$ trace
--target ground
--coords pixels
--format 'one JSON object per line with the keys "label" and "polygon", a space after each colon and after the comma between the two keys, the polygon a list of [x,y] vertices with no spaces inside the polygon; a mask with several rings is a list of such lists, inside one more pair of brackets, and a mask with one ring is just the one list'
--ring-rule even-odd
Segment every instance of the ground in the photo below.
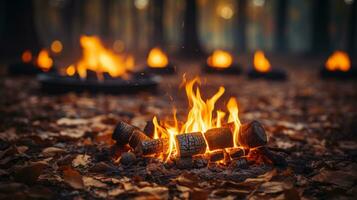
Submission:
{"label": "ground", "polygon": [[179,89],[184,71],[189,78],[199,73],[198,62],[176,62],[180,67],[179,75],[163,77],[158,93],[142,93],[130,95],[84,94],[69,93],[60,95],[46,95],[39,90],[39,86],[34,77],[14,77],[1,75],[0,124],[0,199],[23,199],[27,198],[40,199],[94,199],[98,198],[145,199],[276,199],[355,199],[357,192],[356,134],[357,124],[357,82],[350,81],[321,80],[317,72],[316,62],[306,63],[293,62],[284,68],[288,70],[289,81],[279,82],[250,80],[244,75],[201,75],[203,96],[209,97],[222,85],[227,89],[216,106],[223,109],[230,96],[237,97],[239,104],[241,122],[259,120],[265,127],[269,136],[268,147],[285,155],[288,167],[273,166],[268,164],[253,165],[245,169],[230,169],[217,166],[188,170],[182,170],[163,164],[158,160],[140,160],[133,165],[127,166],[121,165],[117,159],[123,149],[118,148],[111,139],[113,129],[118,120],[125,120],[141,128],[155,115],[161,118],[172,116],[173,105],[177,108],[179,116],[183,117],[187,111],[187,104],[184,89]]}

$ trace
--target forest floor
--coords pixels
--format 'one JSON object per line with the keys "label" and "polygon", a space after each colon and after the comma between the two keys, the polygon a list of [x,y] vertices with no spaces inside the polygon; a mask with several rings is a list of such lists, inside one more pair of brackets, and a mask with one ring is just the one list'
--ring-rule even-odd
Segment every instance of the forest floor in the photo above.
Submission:
{"label": "forest floor", "polygon": [[[242,122],[257,120],[263,124],[269,136],[268,146],[283,152],[289,165],[283,168],[266,164],[250,166],[246,169],[230,169],[218,166],[182,170],[174,167],[168,167],[159,161],[139,162],[129,166],[120,165],[117,160],[118,150],[111,138],[112,130],[120,119],[142,128],[154,115],[163,118],[172,115],[173,105],[177,108],[179,118],[186,116],[188,108],[184,88],[179,88],[183,74],[163,77],[159,90],[156,94],[146,92],[132,95],[84,94],[69,93],[60,95],[45,95],[39,89],[39,85],[34,77],[19,77],[1,76],[0,125],[0,199],[92,199],[101,198],[116,199],[308,199],[357,199],[357,193],[357,103],[357,81],[345,81],[321,80],[316,72],[306,67],[289,68],[289,80],[284,82],[276,82],[261,80],[249,80],[244,75],[201,75],[202,81],[201,91],[206,98],[215,93],[222,84],[227,90],[217,103],[217,108],[223,108],[231,96],[236,97],[239,103],[239,114]],[[185,64],[184,69],[191,69],[187,73],[188,78],[198,74],[197,63]]]}

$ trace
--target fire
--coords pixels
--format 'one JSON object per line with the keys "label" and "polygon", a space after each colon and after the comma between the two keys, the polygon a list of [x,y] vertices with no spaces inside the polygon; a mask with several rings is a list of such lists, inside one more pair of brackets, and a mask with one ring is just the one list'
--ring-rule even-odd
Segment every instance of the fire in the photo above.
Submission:
{"label": "fire", "polygon": [[149,53],[147,60],[147,63],[149,67],[156,68],[163,68],[167,67],[168,63],[168,58],[166,54],[159,48],[153,48]]}
{"label": "fire", "polygon": [[[172,156],[176,155],[176,146],[175,135],[196,132],[200,132],[203,134],[209,129],[222,127],[223,121],[224,123],[226,112],[219,110],[215,112],[215,104],[225,91],[225,87],[220,87],[216,93],[210,98],[206,100],[202,100],[201,93],[199,87],[195,87],[196,85],[201,83],[199,78],[197,77],[189,82],[184,80],[186,93],[188,99],[189,105],[189,111],[187,115],[186,122],[184,122],[182,126],[180,126],[176,117],[176,110],[174,110],[173,115],[173,119],[171,120],[163,121],[160,125],[154,116],[153,121],[155,128],[155,137],[158,138],[160,133],[162,137],[168,137],[170,142],[169,149],[167,153],[166,161]],[[230,122],[234,123],[234,139],[237,137],[240,126],[240,121],[238,115],[238,106],[237,102],[235,98],[231,98],[227,104],[227,108],[229,115],[228,119],[226,122],[230,123]],[[207,144],[206,153],[210,152]],[[167,123],[172,121],[175,123]],[[233,143],[237,146],[236,142]]]}
{"label": "fire", "polygon": [[231,66],[233,61],[233,58],[230,53],[222,50],[215,50],[212,54],[212,55],[208,57],[207,62],[208,65],[217,68],[227,68]]}
{"label": "fire", "polygon": [[257,71],[265,73],[271,70],[271,66],[269,61],[268,60],[265,56],[263,51],[256,51],[254,55],[254,61],[253,59],[254,65],[254,67]]}
{"label": "fire", "polygon": [[87,78],[87,70],[96,71],[98,79],[102,79],[104,73],[108,73],[112,77],[120,77],[127,78],[128,72],[132,70],[134,66],[134,58],[131,56],[125,56],[116,54],[110,50],[105,48],[99,38],[95,36],[81,36],[80,41],[81,46],[83,49],[83,55],[80,61],[72,65],[66,69],[66,74],[70,76],[77,72],[81,78]]}
{"label": "fire", "polygon": [[44,49],[42,50],[41,50],[38,56],[37,61],[38,66],[44,71],[48,71],[52,68],[53,62],[52,58],[49,55],[48,51]]}
{"label": "fire", "polygon": [[326,63],[326,68],[330,71],[339,71],[337,70],[343,71],[345,72],[349,70],[351,66],[351,62],[349,57],[347,53],[343,51],[335,51],[328,59]]}
{"label": "fire", "polygon": [[30,50],[25,50],[22,54],[22,56],[21,57],[23,62],[26,63],[30,63],[32,59],[32,54]]}
{"label": "fire", "polygon": [[62,43],[60,43],[62,42],[58,40],[54,40],[51,44],[51,51],[58,54],[59,53],[62,51],[63,47]]}

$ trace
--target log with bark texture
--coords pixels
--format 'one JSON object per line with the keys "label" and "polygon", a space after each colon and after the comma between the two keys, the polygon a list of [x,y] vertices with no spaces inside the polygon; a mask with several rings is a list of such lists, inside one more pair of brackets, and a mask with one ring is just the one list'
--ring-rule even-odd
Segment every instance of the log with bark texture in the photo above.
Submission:
{"label": "log with bark texture", "polygon": [[129,124],[125,122],[121,121],[119,121],[119,122],[116,126],[114,130],[112,135],[112,139],[115,140],[118,145],[124,145],[128,144],[131,137],[133,133],[133,132],[136,128],[136,127]]}
{"label": "log with bark texture", "polygon": [[277,153],[273,152],[272,151],[265,147],[261,147],[257,148],[257,150],[260,154],[264,156],[268,159],[276,166],[286,167],[288,164],[283,156]]}
{"label": "log with bark texture", "polygon": [[267,138],[264,127],[257,121],[252,121],[252,122],[241,125],[239,132],[238,139],[238,143],[245,148],[253,148],[265,145],[267,142]]}
{"label": "log with bark texture", "polygon": [[169,139],[167,138],[161,138],[159,139],[155,139],[145,140],[143,141],[136,147],[135,152],[138,155],[149,155],[161,153],[166,153],[169,147]]}
{"label": "log with bark texture", "polygon": [[148,137],[153,138],[154,136],[154,132],[155,128],[153,122],[151,121],[147,121],[146,126],[145,126],[143,131]]}
{"label": "log with bark texture", "polygon": [[233,169],[244,169],[248,167],[248,162],[246,158],[244,157],[237,159],[231,161],[230,168]]}
{"label": "log with bark texture", "polygon": [[214,129],[207,130],[204,135],[208,144],[209,149],[211,150],[222,149],[235,146],[234,145],[233,142],[233,135],[232,131],[228,128],[212,128]]}
{"label": "log with bark texture", "polygon": [[241,157],[245,155],[244,149],[240,148],[236,147],[238,148],[231,148],[227,149],[227,151],[231,159],[235,159]]}
{"label": "log with bark texture", "polygon": [[134,149],[143,141],[152,139],[150,138],[144,133],[138,129],[135,129],[132,134],[129,140],[129,146],[133,148]]}
{"label": "log with bark texture", "polygon": [[208,158],[210,162],[214,162],[219,161],[224,159],[224,151],[222,150],[216,150],[218,151],[213,151],[208,154]]}
{"label": "log with bark texture", "polygon": [[206,149],[206,143],[202,133],[198,132],[193,132],[195,133],[189,133],[176,135],[176,144],[177,152],[179,157],[184,157],[196,155],[205,153]]}

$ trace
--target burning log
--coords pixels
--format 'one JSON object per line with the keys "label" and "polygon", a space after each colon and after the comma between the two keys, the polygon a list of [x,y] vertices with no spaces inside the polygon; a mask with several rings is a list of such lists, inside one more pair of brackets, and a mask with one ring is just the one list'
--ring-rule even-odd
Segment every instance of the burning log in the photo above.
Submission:
{"label": "burning log", "polygon": [[179,157],[186,157],[205,153],[206,149],[206,143],[203,134],[199,132],[196,132],[192,133],[182,134],[176,135],[176,144],[177,152]]}
{"label": "burning log", "polygon": [[223,159],[224,159],[224,151],[222,150],[218,150],[216,151],[211,152],[208,154],[209,160],[210,162],[214,162],[219,161]]}
{"label": "burning log", "polygon": [[140,142],[145,140],[149,140],[150,138],[147,136],[136,127],[129,124],[125,122],[121,121],[117,124],[117,125],[113,132],[112,139],[116,141],[118,145],[124,145],[128,144],[131,146],[129,147],[135,148]]}
{"label": "burning log", "polygon": [[138,155],[150,155],[160,153],[166,153],[169,147],[169,139],[167,138],[161,138],[159,139],[155,139],[145,140],[140,143],[135,149],[135,153]]}
{"label": "burning log", "polygon": [[204,134],[207,142],[207,144],[210,150],[223,149],[229,147],[233,147],[233,135],[230,129],[228,128],[214,128],[209,130]]}
{"label": "burning log", "polygon": [[241,157],[245,155],[245,153],[244,149],[240,148],[229,148],[231,149],[227,149],[227,151],[231,159],[236,159]]}
{"label": "burning log", "polygon": [[145,126],[143,131],[148,137],[153,138],[154,136],[155,127],[152,121],[150,120],[149,122],[148,120]]}
{"label": "burning log", "polygon": [[257,121],[252,121],[252,122],[244,124],[240,127],[238,138],[238,140],[239,144],[245,148],[253,148],[265,145],[267,142],[267,138],[264,127]]}

